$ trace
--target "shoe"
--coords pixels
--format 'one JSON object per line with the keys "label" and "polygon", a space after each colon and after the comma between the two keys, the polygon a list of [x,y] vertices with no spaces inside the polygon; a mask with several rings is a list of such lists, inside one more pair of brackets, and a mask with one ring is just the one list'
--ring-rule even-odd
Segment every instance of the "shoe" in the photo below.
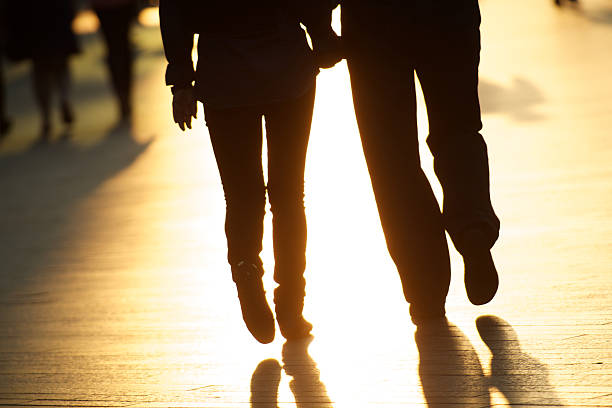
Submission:
{"label": "shoe", "polygon": [[478,229],[471,229],[465,233],[464,238],[466,244],[466,248],[462,254],[465,268],[464,281],[468,298],[473,305],[483,305],[491,301],[496,294],[499,284],[499,280],[497,271],[491,255],[489,246],[484,232]]}
{"label": "shoe", "polygon": [[287,340],[296,340],[308,337],[313,327],[311,323],[304,319],[301,313],[290,315],[285,315],[277,309],[277,319],[282,336]]}
{"label": "shoe", "polygon": [[232,273],[233,279],[236,284],[238,295],[240,302],[243,319],[248,329],[255,339],[263,344],[271,343],[274,339],[275,333],[275,326],[274,317],[266,299],[265,293],[262,280],[263,272],[262,268],[254,264],[242,261],[232,267]]}
{"label": "shoe", "polygon": [[428,305],[417,303],[411,303],[409,309],[412,321],[414,325],[419,326],[430,323],[435,322],[446,321],[445,308],[444,304]]}
{"label": "shoe", "polygon": [[308,337],[313,327],[311,323],[304,319],[302,314],[303,310],[305,293],[303,285],[299,284],[296,286],[284,283],[275,288],[274,298],[276,317],[280,331],[283,337],[288,340],[296,340]]}

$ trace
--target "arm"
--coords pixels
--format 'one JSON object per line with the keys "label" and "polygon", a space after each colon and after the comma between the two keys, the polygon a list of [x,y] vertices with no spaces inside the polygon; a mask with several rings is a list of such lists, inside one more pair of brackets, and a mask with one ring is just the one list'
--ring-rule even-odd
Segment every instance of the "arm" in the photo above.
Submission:
{"label": "arm", "polygon": [[159,9],[162,40],[168,65],[166,72],[166,84],[172,86],[173,100],[172,104],[174,120],[183,131],[186,127],[191,128],[191,119],[196,117],[197,111],[197,103],[192,84],[195,79],[195,73],[191,56],[194,38],[194,32],[185,15],[188,3],[184,0],[160,0]]}
{"label": "arm", "polygon": [[341,0],[288,0],[290,9],[298,16],[301,22],[305,25],[312,40],[313,48],[318,65],[323,68],[328,68],[332,67],[343,58],[343,54],[341,44],[341,40],[334,31],[331,26],[332,12],[339,4]]}
{"label": "arm", "polygon": [[190,86],[195,79],[195,74],[191,55],[193,47],[194,37],[194,32],[189,23],[189,19],[185,17],[189,12],[189,2],[184,0],[159,0],[160,26],[164,50],[168,64],[166,72],[166,84],[171,85],[177,88],[185,88]]}

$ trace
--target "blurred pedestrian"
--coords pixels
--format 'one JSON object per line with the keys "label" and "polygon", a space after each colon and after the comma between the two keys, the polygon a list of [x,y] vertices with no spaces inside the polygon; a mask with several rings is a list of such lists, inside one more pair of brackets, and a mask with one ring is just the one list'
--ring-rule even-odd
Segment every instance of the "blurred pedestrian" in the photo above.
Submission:
{"label": "blurred pedestrian", "polygon": [[[304,207],[304,169],[315,95],[315,85],[318,68],[317,58],[309,47],[300,22],[305,23],[317,52],[321,43],[336,41],[330,25],[331,8],[327,10],[323,1],[290,0],[210,2],[194,0],[161,0],[160,5],[161,31],[168,64],[166,75],[166,83],[172,86],[174,119],[182,129],[189,127],[197,111],[197,100],[203,102],[205,117],[226,198],[226,219],[225,226],[228,248],[228,258],[246,326],[259,342],[268,343],[274,339],[275,321],[266,299],[262,279],[264,271],[260,253],[262,249],[263,225],[267,190],[273,216],[274,278],[278,285],[274,292],[276,318],[282,335],[289,340],[308,336],[313,326],[302,316],[305,292],[304,272],[306,263],[306,221]],[[265,118],[268,159],[268,182],[265,186],[262,164],[262,118]],[[193,68],[192,51],[195,32],[199,33],[197,70]],[[328,66],[336,61],[326,61]]]}
{"label": "blurred pedestrian", "polygon": [[107,63],[113,90],[118,102],[121,122],[129,122],[131,118],[132,103],[133,52],[130,40],[130,29],[138,10],[138,0],[91,0],[91,4],[100,22],[100,28],[107,47]]}
{"label": "blurred pedestrian", "polygon": [[70,81],[69,56],[78,52],[79,48],[76,37],[71,27],[75,11],[71,0],[54,0],[37,2],[13,1],[7,3],[8,32],[7,56],[14,61],[31,60],[34,91],[36,99],[41,115],[41,124],[40,139],[44,142],[49,140],[51,133],[51,114],[52,98],[56,91],[59,97],[61,118],[64,124],[69,125],[75,120],[73,110],[69,95]]}

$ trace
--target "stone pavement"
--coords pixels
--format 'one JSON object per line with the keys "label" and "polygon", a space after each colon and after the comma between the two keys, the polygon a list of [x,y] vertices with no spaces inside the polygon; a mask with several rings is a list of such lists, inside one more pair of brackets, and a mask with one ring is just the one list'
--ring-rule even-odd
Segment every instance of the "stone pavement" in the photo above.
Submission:
{"label": "stone pavement", "polygon": [[[306,316],[315,325],[313,341],[285,345],[279,334],[271,345],[259,345],[244,328],[225,257],[223,196],[204,123],[184,135],[170,122],[168,90],[163,87],[163,60],[156,30],[139,28],[134,36],[139,49],[136,115],[133,131],[113,130],[114,110],[104,78],[102,47],[95,37],[87,36],[85,52],[74,61],[78,121],[69,140],[56,139],[50,146],[35,147],[37,121],[24,66],[9,69],[10,109],[16,120],[14,131],[0,146],[0,406],[159,407],[296,407],[305,408],[397,406],[458,407],[612,407],[612,74],[612,4],[607,0],[585,0],[577,7],[555,8],[550,1],[518,0],[507,2],[481,0],[483,43],[480,90],[491,163],[493,201],[502,221],[502,234],[493,252],[501,273],[501,292],[488,306],[474,307],[467,301],[462,284],[462,262],[453,251],[453,280],[448,301],[449,326],[415,332],[402,297],[398,277],[386,252],[353,117],[345,63],[320,75],[308,164],[306,201],[309,225]],[[273,269],[269,219],[263,256],[267,270]],[[431,155],[423,149],[423,164],[432,181]],[[427,134],[424,106],[420,104],[421,135]],[[275,285],[267,273],[265,283],[269,294]]]}

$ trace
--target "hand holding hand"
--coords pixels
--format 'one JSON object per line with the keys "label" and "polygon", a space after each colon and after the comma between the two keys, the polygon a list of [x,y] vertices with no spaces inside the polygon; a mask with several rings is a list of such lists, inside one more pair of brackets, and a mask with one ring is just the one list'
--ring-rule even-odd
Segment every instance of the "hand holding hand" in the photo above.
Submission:
{"label": "hand holding hand", "polygon": [[342,44],[342,38],[332,32],[323,39],[318,40],[314,45],[315,58],[317,63],[320,68],[331,68],[344,58],[344,52]]}
{"label": "hand holding hand", "polygon": [[183,131],[187,128],[191,129],[191,118],[197,118],[197,101],[193,87],[188,87],[175,90],[172,103],[173,115],[174,120]]}

